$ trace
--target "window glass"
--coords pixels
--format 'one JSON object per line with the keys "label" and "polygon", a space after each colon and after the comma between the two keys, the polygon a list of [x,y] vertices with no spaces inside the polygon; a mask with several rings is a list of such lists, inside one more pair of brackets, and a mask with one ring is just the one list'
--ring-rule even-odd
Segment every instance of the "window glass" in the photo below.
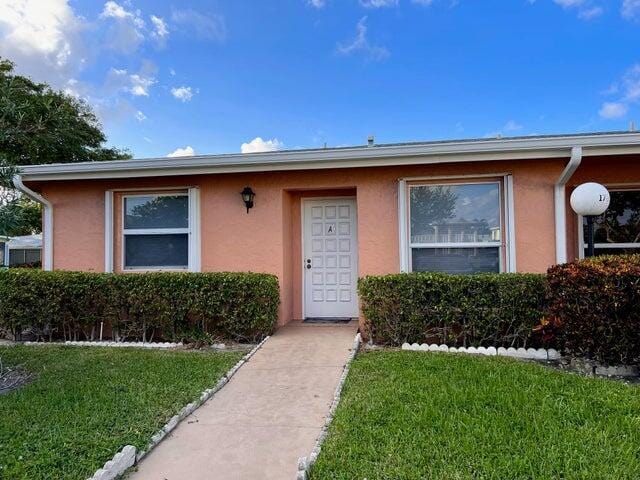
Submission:
{"label": "window glass", "polygon": [[455,274],[468,274],[484,272],[493,272],[498,273],[500,270],[500,251],[499,247],[480,247],[478,248],[413,248],[411,253],[412,255],[412,271],[417,272],[433,271],[434,272],[443,272]]}
{"label": "window glass", "polygon": [[21,265],[25,264],[25,250],[21,249],[10,249],[9,252],[9,264],[10,266]]}
{"label": "window glass", "polygon": [[32,264],[37,263],[41,261],[41,251],[38,249],[27,249],[23,252],[25,252],[25,263],[30,264]]}
{"label": "window glass", "polygon": [[186,268],[188,265],[188,234],[155,234],[151,235],[125,235],[125,266],[129,268],[168,267]]}
{"label": "window glass", "polygon": [[[601,244],[638,243],[640,248],[640,191],[612,191],[610,194],[610,206],[604,214],[595,218],[594,221],[595,244]],[[584,219],[584,235],[585,243],[587,242],[586,227],[586,219]]]}
{"label": "window glass", "polygon": [[124,202],[125,214],[124,225],[125,229],[154,229],[177,228],[188,228],[188,197],[185,195],[165,195],[161,196],[145,196],[125,197]]}
{"label": "window glass", "polygon": [[416,186],[410,188],[410,238],[411,244],[501,242],[500,218],[500,196],[498,183],[485,183],[483,184]]}

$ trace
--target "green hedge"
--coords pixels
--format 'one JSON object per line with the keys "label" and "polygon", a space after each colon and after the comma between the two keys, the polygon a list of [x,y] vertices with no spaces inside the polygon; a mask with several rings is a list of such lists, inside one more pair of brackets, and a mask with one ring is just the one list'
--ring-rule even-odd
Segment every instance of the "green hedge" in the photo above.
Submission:
{"label": "green hedge", "polygon": [[363,313],[366,320],[365,335],[376,343],[386,345],[399,345],[405,342],[414,343],[443,343],[452,346],[501,346],[527,347],[540,345],[543,339],[533,330],[543,317],[544,295],[544,275],[532,274],[501,274],[451,275],[436,273],[412,273],[381,276],[369,276],[361,279],[358,285]]}
{"label": "green hedge", "polygon": [[548,314],[557,324],[558,335],[565,349],[572,354],[593,359],[608,364],[640,364],[640,255],[627,255],[625,256],[607,256],[556,266],[549,269],[547,278]]}
{"label": "green hedge", "polygon": [[52,272],[24,269],[0,270],[0,328],[18,337],[22,332],[30,331],[41,339],[79,339],[96,338],[100,322],[105,321],[117,337],[129,340],[203,340],[219,338],[241,341],[256,341],[271,333],[276,327],[279,302],[278,280],[274,275],[249,273],[169,273],[113,274],[56,271]]}

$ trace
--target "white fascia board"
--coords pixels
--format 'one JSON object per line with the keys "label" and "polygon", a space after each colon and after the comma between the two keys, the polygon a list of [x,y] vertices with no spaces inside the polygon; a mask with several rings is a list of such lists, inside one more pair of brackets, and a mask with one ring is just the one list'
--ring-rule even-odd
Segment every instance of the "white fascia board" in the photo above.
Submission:
{"label": "white fascia board", "polygon": [[121,178],[155,176],[192,175],[214,173],[232,173],[314,169],[345,168],[486,161],[532,159],[566,157],[572,147],[583,147],[584,156],[629,154],[640,153],[640,133],[618,133],[613,134],[497,139],[398,145],[272,152],[252,154],[236,154],[171,158],[162,158],[29,166],[21,167],[24,179],[30,181],[80,179]]}

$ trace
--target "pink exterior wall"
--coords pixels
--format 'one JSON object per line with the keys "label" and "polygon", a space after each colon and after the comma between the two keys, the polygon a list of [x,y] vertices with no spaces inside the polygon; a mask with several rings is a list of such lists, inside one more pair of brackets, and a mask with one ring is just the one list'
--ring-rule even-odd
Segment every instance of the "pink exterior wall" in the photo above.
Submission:
{"label": "pink exterior wall", "polygon": [[[555,262],[555,233],[553,191],[554,184],[568,159],[480,162],[474,163],[261,173],[209,175],[99,181],[64,181],[30,185],[54,204],[54,269],[104,271],[104,193],[107,189],[199,186],[201,194],[202,271],[249,271],[274,273],[279,277],[282,292],[281,323],[301,316],[301,227],[300,199],[305,196],[357,195],[358,210],[359,276],[399,272],[398,206],[397,191],[399,178],[414,177],[495,175],[512,174],[514,187],[516,256],[518,272],[542,272]],[[640,167],[636,160],[611,158],[606,160],[607,169],[594,165],[591,159],[585,160],[570,185],[588,180],[603,181],[620,181],[631,176],[640,183]],[[247,214],[239,193],[245,186],[251,186],[256,193],[255,207]],[[575,223],[568,217],[571,256],[575,253]],[[115,244],[116,271],[119,267],[119,239]],[[119,217],[119,204],[116,199],[115,216]],[[115,223],[117,241],[119,226]]]}

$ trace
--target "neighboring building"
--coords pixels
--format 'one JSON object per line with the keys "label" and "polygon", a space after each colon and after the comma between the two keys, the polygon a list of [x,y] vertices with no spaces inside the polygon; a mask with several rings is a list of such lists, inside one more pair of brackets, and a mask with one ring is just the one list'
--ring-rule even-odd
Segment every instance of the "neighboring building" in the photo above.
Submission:
{"label": "neighboring building", "polygon": [[[598,223],[596,252],[640,252],[640,134],[631,132],[430,142],[258,153],[131,160],[24,167],[16,182],[26,194],[44,204],[44,267],[50,269],[120,272],[158,270],[197,271],[256,271],[277,274],[281,290],[280,323],[304,317],[358,317],[357,278],[365,275],[424,270],[459,272],[543,272],[551,265],[583,256],[582,220],[572,213],[567,199],[575,186],[586,181],[598,181],[611,189],[614,208]],[[240,193],[247,186],[255,193],[255,206],[247,211]]]}
{"label": "neighboring building", "polygon": [[10,237],[0,237],[0,253],[1,257],[0,266],[10,266],[12,267],[26,265],[38,265],[41,263],[42,243],[42,234],[34,235]]}

